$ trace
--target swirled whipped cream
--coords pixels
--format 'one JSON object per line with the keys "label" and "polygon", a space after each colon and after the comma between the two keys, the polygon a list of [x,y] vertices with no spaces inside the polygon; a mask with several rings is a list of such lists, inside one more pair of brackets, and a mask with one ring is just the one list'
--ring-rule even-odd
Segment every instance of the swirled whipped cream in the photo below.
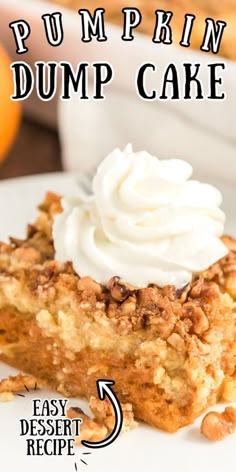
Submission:
{"label": "swirled whipped cream", "polygon": [[127,282],[139,287],[154,283],[161,287],[171,284],[180,289],[192,280],[192,275],[206,269],[227,254],[228,250],[220,239],[224,229],[225,216],[219,207],[222,201],[221,193],[213,186],[190,180],[193,168],[187,162],[180,160],[160,160],[146,152],[134,153],[130,144],[123,152],[117,149],[108,156],[99,166],[92,184],[93,194],[88,196],[84,194],[62,200],[63,212],[56,217],[53,230],[56,258],[61,262],[72,261],[74,269],[80,276],[90,276],[101,284],[106,284],[109,278],[117,275]]}

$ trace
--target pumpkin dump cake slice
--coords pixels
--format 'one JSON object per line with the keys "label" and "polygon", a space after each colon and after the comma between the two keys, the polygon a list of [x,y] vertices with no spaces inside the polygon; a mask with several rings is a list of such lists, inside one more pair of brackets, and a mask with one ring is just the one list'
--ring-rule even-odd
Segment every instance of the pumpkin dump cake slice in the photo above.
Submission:
{"label": "pumpkin dump cake slice", "polygon": [[[28,234],[25,240],[11,239],[9,244],[0,244],[0,360],[31,374],[66,396],[90,397],[96,394],[96,379],[106,378],[115,380],[115,390],[121,402],[132,404],[135,416],[150,424],[171,432],[190,423],[221,397],[229,401],[235,401],[236,377],[236,331],[235,308],[236,288],[236,241],[228,237],[223,237],[220,242],[226,254],[207,269],[193,275],[190,281],[181,288],[170,285],[159,286],[155,281],[143,287],[122,281],[120,272],[105,283],[96,282],[91,276],[77,275],[74,263],[57,261],[53,245],[57,246],[58,259],[62,258],[56,233],[62,221],[66,228],[69,213],[62,212],[61,198],[49,192],[40,208],[39,216],[35,224],[28,227]],[[94,202],[91,195],[86,202],[86,215]],[[102,248],[106,242],[99,231],[97,236]],[[166,269],[162,258],[163,271],[170,271],[170,264]],[[140,251],[140,240],[134,242]],[[104,249],[104,261],[109,259]],[[163,167],[160,177],[165,180]],[[109,234],[113,234],[114,228],[109,227]],[[184,186],[183,181],[179,177],[179,185]],[[126,209],[131,219],[133,214]],[[73,237],[69,245],[73,247]],[[111,252],[112,259],[117,255]],[[135,167],[137,172],[139,158]],[[84,230],[87,224],[83,220]],[[141,183],[136,188],[142,189]],[[169,255],[172,249],[168,246]]]}

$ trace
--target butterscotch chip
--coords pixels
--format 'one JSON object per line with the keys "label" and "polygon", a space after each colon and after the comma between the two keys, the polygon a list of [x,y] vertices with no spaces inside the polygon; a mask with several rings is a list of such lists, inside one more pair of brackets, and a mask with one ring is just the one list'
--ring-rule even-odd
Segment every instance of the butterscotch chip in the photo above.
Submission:
{"label": "butterscotch chip", "polygon": [[121,281],[120,277],[115,276],[108,281],[107,286],[108,290],[110,290],[110,293],[112,297],[115,301],[122,302],[128,298],[131,293],[130,285],[126,283]]}

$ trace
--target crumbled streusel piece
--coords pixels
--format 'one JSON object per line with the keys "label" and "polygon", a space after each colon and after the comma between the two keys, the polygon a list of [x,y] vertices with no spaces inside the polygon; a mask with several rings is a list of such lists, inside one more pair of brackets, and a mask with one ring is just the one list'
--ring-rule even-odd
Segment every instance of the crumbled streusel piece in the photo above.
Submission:
{"label": "crumbled streusel piece", "polygon": [[[91,395],[89,402],[89,406],[97,421],[104,422],[110,433],[114,427],[114,412],[111,403],[106,399],[102,401]],[[127,432],[137,427],[138,423],[134,419],[133,411],[132,406],[129,402],[125,404],[121,403],[121,406],[123,414],[123,418],[122,431]]]}
{"label": "crumbled streusel piece", "polygon": [[75,438],[75,444],[80,445],[83,440],[89,441],[96,442],[103,440],[108,435],[108,431],[107,427],[103,424],[96,421],[96,419],[92,419],[87,415],[79,408],[75,407],[70,407],[67,412],[67,417],[71,419],[76,418],[81,418],[82,422],[80,426],[80,436]]}
{"label": "crumbled streusel piece", "polygon": [[[83,440],[97,442],[106,438],[114,429],[114,412],[111,403],[106,399],[102,401],[93,396],[89,399],[89,405],[94,416],[93,420],[79,408],[75,407],[69,408],[66,415],[71,419],[76,418],[81,418],[83,422],[81,423],[80,430],[80,436],[76,438],[76,444],[80,445]],[[139,425],[134,419],[132,408],[132,404],[121,404],[123,415],[122,431],[127,432]]]}
{"label": "crumbled streusel piece", "polygon": [[236,429],[236,409],[232,407],[226,407],[222,413],[215,412],[213,411],[208,413],[204,418],[201,425],[201,431],[209,440],[214,441],[218,441],[223,439],[229,435],[233,434]]}
{"label": "crumbled streusel piece", "polygon": [[1,392],[0,395],[0,402],[9,402],[13,400],[14,398],[14,396],[12,392]]}
{"label": "crumbled streusel piece", "polygon": [[16,376],[10,376],[7,378],[0,381],[0,393],[15,393],[26,390],[33,390],[39,387],[36,377],[29,375],[24,375],[20,373]]}

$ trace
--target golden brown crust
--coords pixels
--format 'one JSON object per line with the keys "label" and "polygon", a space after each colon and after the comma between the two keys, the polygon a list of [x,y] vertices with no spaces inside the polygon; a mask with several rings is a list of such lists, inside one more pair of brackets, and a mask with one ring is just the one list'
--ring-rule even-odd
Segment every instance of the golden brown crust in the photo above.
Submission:
{"label": "golden brown crust", "polygon": [[69,262],[61,267],[54,259],[54,251],[51,233],[54,214],[61,211],[60,197],[48,193],[35,226],[29,226],[28,236],[25,241],[11,240],[10,245],[0,244],[0,353],[3,360],[33,374],[42,379],[65,395],[90,397],[96,394],[96,379],[101,378],[110,378],[116,381],[116,392],[123,403],[131,403],[136,417],[169,431],[174,431],[180,427],[190,423],[210,405],[215,403],[222,393],[234,400],[236,373],[235,368],[236,336],[234,277],[236,262],[236,243],[232,238],[223,237],[230,251],[226,257],[198,276],[184,290],[176,290],[172,285],[161,289],[154,285],[140,289],[128,286],[118,278],[108,281],[107,286],[101,286],[88,277],[78,278]]}
{"label": "golden brown crust", "polygon": [[202,44],[206,25],[205,20],[209,17],[218,20],[222,20],[227,23],[222,42],[220,52],[221,55],[234,60],[236,59],[235,40],[235,29],[236,25],[235,8],[235,0],[225,0],[221,2],[217,0],[200,0],[196,1],[182,0],[159,0],[158,3],[153,0],[137,0],[133,1],[125,0],[117,0],[114,3],[109,0],[104,0],[101,2],[97,0],[54,0],[52,2],[72,9],[77,12],[79,8],[86,8],[92,11],[99,7],[105,8],[105,16],[106,20],[118,25],[123,25],[122,7],[134,7],[139,8],[142,14],[142,21],[138,29],[140,32],[153,36],[155,23],[155,13],[156,9],[173,12],[173,17],[171,21],[171,25],[173,30],[173,43],[178,46],[182,38],[185,14],[194,14],[196,17],[192,32],[191,41],[191,48],[199,49]]}

